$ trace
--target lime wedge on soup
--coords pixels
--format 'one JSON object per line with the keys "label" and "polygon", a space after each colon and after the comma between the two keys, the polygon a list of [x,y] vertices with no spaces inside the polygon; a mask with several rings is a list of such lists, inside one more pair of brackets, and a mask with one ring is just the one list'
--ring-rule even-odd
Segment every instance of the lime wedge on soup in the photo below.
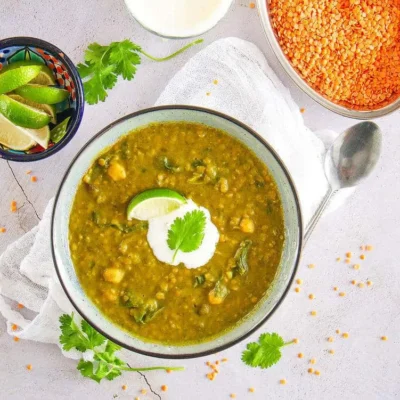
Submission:
{"label": "lime wedge on soup", "polygon": [[143,192],[135,196],[130,202],[127,209],[127,216],[128,220],[135,219],[147,221],[147,220],[165,215],[179,208],[182,204],[186,203],[185,197],[173,190],[162,188],[155,189],[151,189]]}

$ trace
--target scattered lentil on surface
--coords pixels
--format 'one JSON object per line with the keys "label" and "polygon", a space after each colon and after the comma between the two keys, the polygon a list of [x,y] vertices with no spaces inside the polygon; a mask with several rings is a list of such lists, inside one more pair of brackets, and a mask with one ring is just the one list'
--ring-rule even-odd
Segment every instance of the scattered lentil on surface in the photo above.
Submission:
{"label": "scattered lentil on surface", "polygon": [[381,339],[383,341],[387,341],[388,340],[387,336],[382,336]]}
{"label": "scattered lentil on surface", "polygon": [[347,294],[344,292],[340,292],[339,295],[341,297],[343,297]]}
{"label": "scattered lentil on surface", "polygon": [[11,203],[10,209],[11,207],[11,212],[16,212],[17,210],[17,203],[14,199]]}
{"label": "scattered lentil on surface", "polygon": [[249,390],[249,392],[254,393],[255,391],[256,390],[252,387],[250,387]]}
{"label": "scattered lentil on surface", "polygon": [[356,270],[359,270],[360,266],[359,264],[355,264],[354,266],[353,264],[353,268]]}
{"label": "scattered lentil on surface", "polygon": [[165,392],[168,390],[168,386],[166,385],[162,385],[161,388],[162,391]]}
{"label": "scattered lentil on surface", "polygon": [[365,248],[366,251],[372,251],[373,250],[373,246],[371,245],[367,245]]}
{"label": "scattered lentil on surface", "polygon": [[356,283],[356,280],[352,280],[351,283],[351,284],[356,285],[357,281]]}
{"label": "scattered lentil on surface", "polygon": [[310,264],[309,263],[308,268],[313,269],[315,266],[315,264]]}
{"label": "scattered lentil on surface", "polygon": [[365,260],[366,256],[363,254],[361,254],[360,257],[361,260]]}
{"label": "scattered lentil on surface", "polygon": [[299,286],[300,285],[303,283],[303,280],[301,279],[297,279],[296,282]]}
{"label": "scattered lentil on surface", "polygon": [[314,371],[314,369],[312,368],[308,368],[308,373],[313,373]]}
{"label": "scattered lentil on surface", "polygon": [[254,9],[255,7],[255,3],[254,2],[250,2],[249,4],[249,8]]}
{"label": "scattered lentil on surface", "polygon": [[286,380],[285,379],[281,379],[279,382],[280,384],[285,385],[286,384]]}
{"label": "scattered lentil on surface", "polygon": [[333,349],[331,349],[330,348],[329,353],[333,355],[335,353]]}
{"label": "scattered lentil on surface", "polygon": [[2,227],[0,229],[0,233],[5,233],[6,232],[6,228]]}
{"label": "scattered lentil on surface", "polygon": [[328,337],[327,341],[328,339],[328,342],[333,342],[334,340],[334,338],[332,337]]}
{"label": "scattered lentil on surface", "polygon": [[147,390],[146,389],[142,389],[141,391],[142,392],[140,393],[145,395],[147,392]]}
{"label": "scattered lentil on surface", "polygon": [[16,331],[18,328],[19,327],[15,324],[12,324],[11,329],[12,331]]}
{"label": "scattered lentil on surface", "polygon": [[235,393],[231,393],[230,396],[230,398],[236,398],[236,394]]}
{"label": "scattered lentil on surface", "polygon": [[365,286],[363,282],[359,282],[361,283],[358,283],[358,287],[361,288],[363,288]]}
{"label": "scattered lentil on surface", "polygon": [[26,367],[27,370],[31,371],[32,369],[32,364],[28,364]]}
{"label": "scattered lentil on surface", "polygon": [[309,363],[314,365],[316,362],[316,358],[313,358],[309,361],[311,362]]}
{"label": "scattered lentil on surface", "polygon": [[368,280],[367,281],[367,286],[372,286],[373,285],[372,281]]}
{"label": "scattered lentil on surface", "polygon": [[309,294],[308,298],[311,299],[309,300],[315,299],[315,295],[313,294]]}
{"label": "scattered lentil on surface", "polygon": [[320,371],[319,370],[315,370],[314,374],[318,376],[320,375]]}
{"label": "scattered lentil on surface", "polygon": [[299,339],[298,338],[294,338],[293,341],[293,343],[298,344],[299,343]]}
{"label": "scattered lentil on surface", "polygon": [[24,305],[20,303],[18,303],[17,306],[18,309],[23,309],[24,307]]}
{"label": "scattered lentil on surface", "polygon": [[302,353],[298,353],[298,358],[303,358],[304,356],[304,354]]}
{"label": "scattered lentil on surface", "polygon": [[316,316],[317,314],[317,312],[313,310],[312,312],[311,310],[311,314],[312,316]]}
{"label": "scattered lentil on surface", "polygon": [[16,342],[17,342],[21,339],[20,338],[16,336],[12,339]]}
{"label": "scattered lentil on surface", "polygon": [[342,333],[341,332],[340,329],[336,329],[335,333],[336,332],[338,334]]}
{"label": "scattered lentil on surface", "polygon": [[127,390],[127,385],[122,385],[122,390],[125,390],[123,391]]}
{"label": "scattered lentil on surface", "polygon": [[298,293],[302,290],[298,287],[295,287],[295,292]]}
{"label": "scattered lentil on surface", "polygon": [[345,331],[342,335],[342,337],[347,339],[348,337],[349,339],[349,334],[346,332]]}
{"label": "scattered lentil on surface", "polygon": [[38,178],[35,176],[31,176],[31,181],[33,182],[37,182]]}

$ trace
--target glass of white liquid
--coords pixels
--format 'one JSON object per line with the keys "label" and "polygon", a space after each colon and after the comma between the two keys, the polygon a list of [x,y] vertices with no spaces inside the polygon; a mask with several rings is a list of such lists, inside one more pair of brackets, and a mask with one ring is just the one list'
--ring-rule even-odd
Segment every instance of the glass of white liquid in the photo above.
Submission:
{"label": "glass of white liquid", "polygon": [[146,29],[160,36],[168,38],[186,38],[200,35],[214,27],[224,16],[227,12],[232,4],[233,0],[125,0],[125,3],[135,19]]}

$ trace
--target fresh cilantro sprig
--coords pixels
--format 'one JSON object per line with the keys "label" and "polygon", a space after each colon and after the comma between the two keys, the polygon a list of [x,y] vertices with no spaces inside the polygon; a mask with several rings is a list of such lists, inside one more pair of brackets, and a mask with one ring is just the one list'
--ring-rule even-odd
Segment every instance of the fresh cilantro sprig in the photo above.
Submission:
{"label": "fresh cilantro sprig", "polygon": [[133,79],[137,70],[137,66],[141,63],[141,54],[156,62],[166,61],[173,58],[193,46],[203,42],[203,38],[190,43],[174,53],[166,57],[160,58],[152,56],[146,52],[138,45],[127,39],[119,42],[113,42],[106,47],[97,43],[90,44],[85,52],[84,63],[78,63],[77,68],[83,82],[85,99],[88,104],[96,104],[100,101],[105,101],[107,95],[107,90],[112,89],[115,85],[119,76],[128,81]]}
{"label": "fresh cilantro sprig", "polygon": [[288,342],[284,342],[283,338],[276,333],[265,333],[260,336],[258,342],[254,342],[247,344],[247,348],[242,354],[242,361],[246,364],[252,367],[258,367],[263,369],[268,368],[275,364],[280,360],[281,356],[281,349],[285,346],[289,345],[293,343],[293,341]]}
{"label": "fresh cilantro sprig", "polygon": [[205,233],[206,219],[205,213],[200,210],[194,210],[186,213],[182,218],[178,217],[175,219],[168,232],[168,237],[167,242],[170,249],[175,250],[172,261],[173,263],[179,250],[186,253],[194,251],[199,248],[204,238]]}
{"label": "fresh cilantro sprig", "polygon": [[59,339],[62,345],[63,350],[68,351],[74,348],[83,353],[90,349],[93,353],[93,361],[87,361],[82,358],[79,361],[77,368],[81,373],[84,376],[99,382],[103,379],[112,380],[121,375],[123,371],[140,371],[163,370],[183,370],[183,367],[164,367],[132,368],[125,362],[118,358],[115,354],[122,347],[107,339],[93,328],[83,319],[80,327],[75,323],[73,314],[69,315],[65,314],[59,318],[60,323],[61,335]]}

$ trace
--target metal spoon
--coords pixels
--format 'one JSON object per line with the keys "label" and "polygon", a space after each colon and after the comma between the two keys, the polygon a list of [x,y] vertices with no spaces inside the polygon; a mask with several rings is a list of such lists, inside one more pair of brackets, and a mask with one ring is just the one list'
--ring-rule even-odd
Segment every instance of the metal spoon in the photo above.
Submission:
{"label": "metal spoon", "polygon": [[325,159],[325,174],[330,186],[328,191],[307,227],[303,242],[303,245],[305,245],[331,198],[339,189],[355,186],[369,175],[376,165],[380,155],[382,138],[380,128],[374,122],[366,121],[355,125],[349,128],[340,135],[334,142],[326,154]]}

